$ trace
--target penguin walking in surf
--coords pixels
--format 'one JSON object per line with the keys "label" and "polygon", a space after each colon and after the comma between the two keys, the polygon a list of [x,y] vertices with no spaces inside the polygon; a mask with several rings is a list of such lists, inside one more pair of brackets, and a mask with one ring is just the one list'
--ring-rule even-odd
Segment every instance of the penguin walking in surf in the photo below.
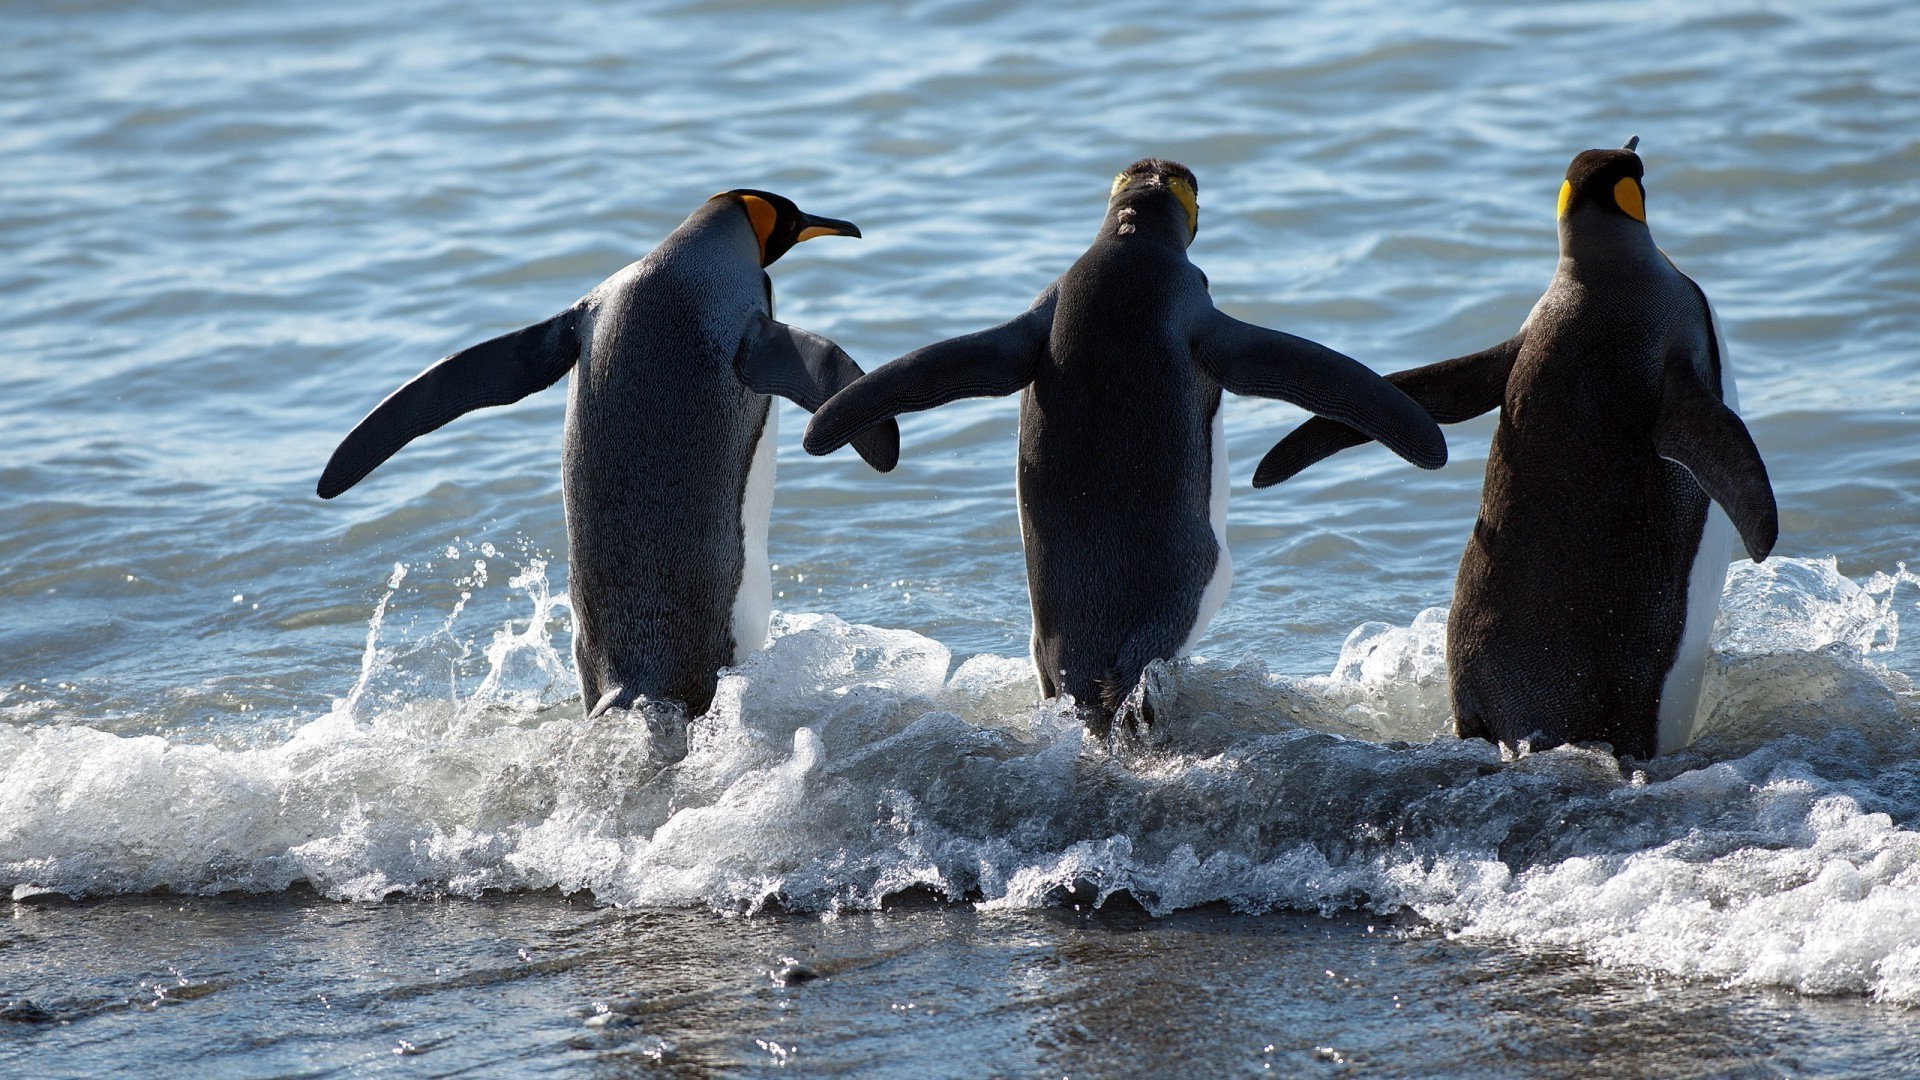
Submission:
{"label": "penguin walking in surf", "polygon": [[[710,708],[720,670],[766,644],[771,608],[767,542],[778,416],[768,395],[787,397],[811,412],[862,372],[832,341],[773,320],[771,281],[764,269],[797,243],[822,235],[860,236],[850,222],[811,216],[780,195],[740,188],[711,197],[647,256],[617,272],[557,316],[446,357],[384,399],[341,441],[317,485],[321,499],[342,494],[409,441],[471,410],[518,401],[572,373],[563,438],[563,481],[576,666],[589,716],[641,699],[680,704],[693,716]],[[898,429],[888,423],[863,432],[855,448],[877,471],[889,471],[897,461]]]}
{"label": "penguin walking in surf", "polygon": [[1235,320],[1214,308],[1204,275],[1186,256],[1197,229],[1197,183],[1192,172],[1178,163],[1149,158],[1129,166],[1116,180],[1094,245],[1022,315],[1000,326],[925,346],[860,378],[815,413],[803,442],[809,453],[826,454],[902,412],[928,409],[964,397],[1022,394],[1016,480],[1033,622],[1032,655],[1043,696],[1073,695],[1094,734],[1104,734],[1148,663],[1191,651],[1223,601],[1232,575],[1223,533],[1229,482],[1220,408],[1222,390],[1283,399],[1365,431],[1419,466],[1437,469],[1445,460],[1444,437],[1417,404],[1358,362],[1316,343]]}
{"label": "penguin walking in surf", "polygon": [[[1656,247],[1647,225],[1637,136],[1619,150],[1588,150],[1573,158],[1560,191],[1558,217],[1560,260],[1555,276],[1516,336],[1485,351],[1388,376],[1443,424],[1501,409],[1485,472],[1481,510],[1461,561],[1448,625],[1447,658],[1456,733],[1536,749],[1568,741],[1608,742],[1617,754],[1643,759],[1687,746],[1694,734],[1707,646],[1737,531],[1751,559],[1763,561],[1778,538],[1777,510],[1765,465],[1738,415],[1733,375],[1705,293]],[[1270,486],[1368,435],[1335,421],[1315,418],[1298,427],[1268,453],[1255,473],[1255,487]]]}

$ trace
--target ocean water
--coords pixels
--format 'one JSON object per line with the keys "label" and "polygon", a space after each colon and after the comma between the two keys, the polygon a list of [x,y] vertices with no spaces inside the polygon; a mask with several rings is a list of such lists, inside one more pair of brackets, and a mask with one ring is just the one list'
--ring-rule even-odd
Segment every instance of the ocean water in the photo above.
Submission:
{"label": "ocean water", "polygon": [[[709,1073],[1865,1076],[1920,1074],[1920,579],[1906,569],[1920,542],[1920,20],[1903,4],[1098,4],[768,2],[393,6],[346,0],[324,5],[0,5],[0,560],[0,1070],[70,1076],[178,1063],[197,1074]],[[897,471],[800,451],[804,414],[784,402],[773,526],[775,641],[724,676],[714,709],[686,730],[583,714],[572,672],[558,463],[563,390],[464,418],[410,446],[337,501],[311,493],[331,447],[384,394],[442,354],[549,316],[649,248],[714,190],[762,186],[866,234],[802,245],[771,269],[782,318],[836,339],[865,365],[1015,315],[1086,246],[1115,170],[1154,153],[1198,172],[1202,222],[1191,253],[1229,314],[1323,341],[1386,371],[1472,351],[1510,336],[1553,273],[1553,199],[1570,156],[1640,135],[1654,236],[1713,299],[1782,515],[1774,557],[1730,572],[1706,681],[1707,729],[1693,748],[1634,768],[1575,747],[1519,756],[1447,736],[1443,616],[1476,503],[1491,419],[1447,428],[1453,462],[1427,474],[1366,446],[1256,493],[1251,466],[1303,413],[1252,398],[1227,403],[1234,589],[1193,659],[1149,673],[1162,724],[1102,745],[1033,691],[1013,480],[1014,401],[972,401],[904,419]]]}

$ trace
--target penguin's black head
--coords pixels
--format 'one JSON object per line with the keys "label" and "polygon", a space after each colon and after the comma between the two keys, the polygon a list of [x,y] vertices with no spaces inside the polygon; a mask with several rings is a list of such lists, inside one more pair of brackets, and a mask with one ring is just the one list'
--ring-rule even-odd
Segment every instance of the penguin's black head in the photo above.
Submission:
{"label": "penguin's black head", "polygon": [[1620,150],[1587,150],[1576,156],[1569,166],[1559,196],[1558,217],[1563,220],[1581,207],[1590,205],[1609,213],[1622,214],[1645,225],[1643,165],[1636,151],[1639,136],[1635,136]]}
{"label": "penguin's black head", "polygon": [[1167,213],[1176,207],[1180,215],[1173,220],[1184,226],[1182,243],[1190,243],[1197,233],[1197,179],[1192,171],[1179,163],[1157,158],[1145,158],[1129,166],[1116,177],[1110,193],[1110,205],[1119,221],[1116,230],[1121,236],[1133,233],[1139,225],[1138,216],[1150,213]]}
{"label": "penguin's black head", "polygon": [[713,200],[730,200],[736,203],[746,215],[759,242],[762,267],[770,265],[799,242],[826,235],[861,237],[859,228],[849,221],[814,216],[801,211],[790,199],[767,191],[752,189],[737,189],[714,195]]}

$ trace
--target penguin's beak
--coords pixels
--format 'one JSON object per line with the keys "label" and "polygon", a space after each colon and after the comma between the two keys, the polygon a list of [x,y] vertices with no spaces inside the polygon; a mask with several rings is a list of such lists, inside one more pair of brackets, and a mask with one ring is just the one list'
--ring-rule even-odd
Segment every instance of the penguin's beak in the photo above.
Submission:
{"label": "penguin's beak", "polygon": [[849,221],[820,217],[803,213],[801,226],[796,236],[796,243],[822,236],[835,235],[858,238],[862,235],[858,227]]}

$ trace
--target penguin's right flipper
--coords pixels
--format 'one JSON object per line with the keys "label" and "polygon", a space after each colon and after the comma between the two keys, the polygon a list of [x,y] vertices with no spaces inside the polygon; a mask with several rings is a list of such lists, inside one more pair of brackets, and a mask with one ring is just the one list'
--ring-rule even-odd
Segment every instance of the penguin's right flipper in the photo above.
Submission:
{"label": "penguin's right flipper", "polygon": [[[758,393],[785,397],[813,414],[839,391],[862,377],[862,369],[834,342],[805,330],[781,323],[763,314],[746,332],[735,360],[736,371],[745,385]],[[899,444],[898,427],[891,419],[867,427],[851,439],[856,451],[878,472],[888,472],[897,464]]]}
{"label": "penguin's right flipper", "polygon": [[[1386,379],[1423,407],[1437,424],[1459,423],[1502,406],[1509,376],[1523,342],[1523,334],[1481,352],[1387,375]],[[1295,429],[1269,450],[1256,469],[1252,486],[1263,489],[1284,481],[1338,451],[1371,441],[1369,437],[1338,421],[1316,416]]]}
{"label": "penguin's right flipper", "polygon": [[347,435],[333,453],[316,487],[319,498],[330,499],[349,489],[407,443],[475,409],[512,403],[554,384],[573,367],[580,353],[579,324],[580,308],[576,307],[538,324],[505,334],[443,358],[388,396]]}
{"label": "penguin's right flipper", "polygon": [[1446,464],[1446,442],[1432,418],[1405,394],[1358,361],[1315,342],[1239,321],[1215,309],[1194,340],[1195,355],[1202,369],[1227,391],[1284,400],[1345,425],[1356,428],[1419,467],[1434,469]]}
{"label": "penguin's right flipper", "polygon": [[1687,358],[1673,358],[1667,363],[1663,380],[1661,407],[1654,428],[1655,448],[1659,455],[1686,467],[1708,496],[1723,508],[1739,532],[1748,553],[1755,563],[1765,559],[1778,537],[1778,512],[1767,471],[1749,432],[1737,414],[1709,393]]}
{"label": "penguin's right flipper", "polygon": [[823,455],[832,452],[866,429],[906,412],[923,411],[966,397],[1003,396],[1017,392],[1031,382],[1046,353],[1055,303],[1051,288],[1025,314],[995,327],[931,344],[892,361],[857,380],[814,413],[802,443],[808,454]]}

